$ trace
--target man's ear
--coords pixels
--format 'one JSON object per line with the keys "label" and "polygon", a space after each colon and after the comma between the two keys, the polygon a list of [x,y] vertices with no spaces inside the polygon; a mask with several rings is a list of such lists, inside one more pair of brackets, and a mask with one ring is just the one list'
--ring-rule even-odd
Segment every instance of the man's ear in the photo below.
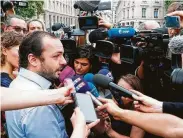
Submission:
{"label": "man's ear", "polygon": [[33,54],[29,54],[28,57],[28,61],[31,66],[37,67],[40,63],[40,59],[38,58],[34,55]]}
{"label": "man's ear", "polygon": [[6,56],[7,54],[7,50],[9,50],[3,47],[1,52],[4,53],[2,54]]}

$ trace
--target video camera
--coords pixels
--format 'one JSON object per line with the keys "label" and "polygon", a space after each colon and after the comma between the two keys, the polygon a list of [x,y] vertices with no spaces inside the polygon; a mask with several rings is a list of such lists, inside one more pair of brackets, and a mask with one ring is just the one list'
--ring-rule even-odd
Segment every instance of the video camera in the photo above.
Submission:
{"label": "video camera", "polygon": [[165,57],[166,55],[167,48],[168,46],[169,38],[168,34],[165,34],[159,33],[155,31],[138,31],[131,39],[132,46],[131,44],[131,46],[123,44],[120,48],[121,61],[124,62],[126,62],[132,64],[136,62],[138,60],[145,60],[149,62],[158,61]]}
{"label": "video camera", "polygon": [[19,7],[27,8],[28,6],[28,2],[24,0],[11,1],[9,0],[2,0],[1,3],[1,7],[4,13],[8,10],[12,9],[14,6]]}
{"label": "video camera", "polygon": [[111,10],[111,1],[105,2],[101,2],[100,0],[96,0],[88,1],[81,0],[76,2],[75,1],[74,7],[75,9],[79,9],[79,15],[78,20],[80,29],[84,30],[93,29],[97,29],[99,27],[98,24],[99,19],[97,14],[96,11],[103,10]]}

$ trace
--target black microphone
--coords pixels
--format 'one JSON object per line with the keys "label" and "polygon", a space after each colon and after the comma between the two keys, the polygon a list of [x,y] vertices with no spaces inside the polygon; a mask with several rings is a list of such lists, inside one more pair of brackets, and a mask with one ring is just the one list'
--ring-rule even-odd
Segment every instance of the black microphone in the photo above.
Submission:
{"label": "black microphone", "polygon": [[169,43],[168,45],[170,49],[171,52],[175,54],[183,54],[183,34],[182,36],[180,35],[177,36],[172,38]]}
{"label": "black microphone", "polygon": [[112,82],[112,80],[108,77],[105,76],[101,74],[97,74],[95,75],[94,76],[93,80],[95,84],[100,86],[101,87],[106,88],[104,89],[111,88],[119,92],[121,96],[128,97],[133,99],[132,94],[135,94],[126,89]]}
{"label": "black microphone", "polygon": [[61,23],[54,23],[56,24],[52,25],[52,31],[56,31],[60,29],[62,27],[63,27],[65,26]]}
{"label": "black microphone", "polygon": [[100,28],[96,29],[91,32],[90,31],[89,38],[90,43],[95,43],[99,40],[103,40],[107,38],[108,36],[107,32],[105,28]]}
{"label": "black microphone", "polygon": [[74,7],[75,9],[79,9],[83,11],[88,11],[88,12],[97,10],[98,6],[100,2],[100,0],[91,1],[87,1],[82,0],[75,2]]}

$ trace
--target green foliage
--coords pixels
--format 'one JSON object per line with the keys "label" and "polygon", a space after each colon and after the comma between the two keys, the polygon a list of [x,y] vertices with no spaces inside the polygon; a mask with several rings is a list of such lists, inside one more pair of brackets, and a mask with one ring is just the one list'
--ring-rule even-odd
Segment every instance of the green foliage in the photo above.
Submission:
{"label": "green foliage", "polygon": [[15,10],[16,14],[21,16],[25,18],[32,18],[34,16],[38,16],[43,13],[44,13],[43,7],[44,1],[34,1],[28,0],[28,6],[27,8],[15,7]]}
{"label": "green foliage", "polygon": [[164,5],[167,12],[167,10],[169,5],[174,2],[183,2],[183,0],[165,0],[165,5]]}
{"label": "green foliage", "polygon": [[167,12],[168,7],[173,1],[174,0],[165,0],[165,8]]}

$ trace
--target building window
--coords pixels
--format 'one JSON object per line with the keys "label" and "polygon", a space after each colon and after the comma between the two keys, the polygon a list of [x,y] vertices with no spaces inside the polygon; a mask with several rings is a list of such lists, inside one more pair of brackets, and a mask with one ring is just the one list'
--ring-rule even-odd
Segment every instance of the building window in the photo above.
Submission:
{"label": "building window", "polygon": [[125,9],[123,12],[123,20],[125,17]]}
{"label": "building window", "polygon": [[124,2],[124,7],[125,5],[125,0]]}
{"label": "building window", "polygon": [[142,18],[146,18],[146,8],[142,8]]}
{"label": "building window", "polygon": [[55,24],[55,16],[53,16],[53,24]]}
{"label": "building window", "polygon": [[134,18],[134,8],[132,8],[132,18]]}
{"label": "building window", "polygon": [[127,18],[129,18],[129,10],[128,8],[127,14]]}
{"label": "building window", "polygon": [[55,1],[53,1],[53,9],[55,9]]}
{"label": "building window", "polygon": [[155,8],[154,11],[154,18],[158,18],[158,9]]}
{"label": "building window", "polygon": [[155,3],[159,3],[159,0],[155,0]]}
{"label": "building window", "polygon": [[59,23],[59,16],[57,16],[57,23]]}
{"label": "building window", "polygon": [[49,26],[51,26],[51,22],[52,18],[51,20],[51,15],[49,15]]}
{"label": "building window", "polygon": [[147,3],[147,0],[145,0],[141,1],[145,4]]}

